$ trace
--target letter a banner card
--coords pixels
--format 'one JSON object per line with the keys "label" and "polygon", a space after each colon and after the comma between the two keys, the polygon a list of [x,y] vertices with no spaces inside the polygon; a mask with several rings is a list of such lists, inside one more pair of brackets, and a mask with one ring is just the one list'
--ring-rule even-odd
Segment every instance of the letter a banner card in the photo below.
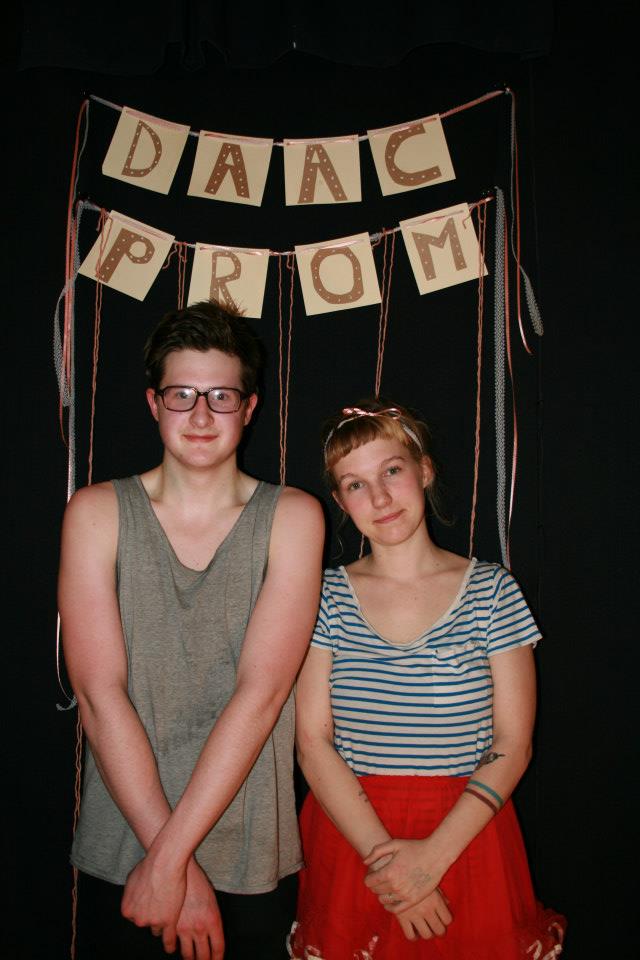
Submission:
{"label": "letter a banner card", "polygon": [[268,249],[231,248],[197,243],[195,253],[187,303],[191,304],[204,300],[214,300],[224,306],[240,309],[244,315],[253,318],[261,318],[270,253]]}
{"label": "letter a banner card", "polygon": [[232,136],[214,132],[200,131],[199,139],[188,194],[209,199],[260,206],[262,201],[274,140],[257,138]]}
{"label": "letter a banner card", "polygon": [[287,205],[329,204],[361,201],[360,160],[358,134],[316,141],[306,140],[284,140],[285,196]]}
{"label": "letter a banner card", "polygon": [[395,194],[454,179],[455,175],[440,117],[435,115],[424,119],[395,126],[368,131],[368,136],[383,196]]}
{"label": "letter a banner card", "polygon": [[163,194],[168,194],[189,133],[189,127],[144,114],[124,106],[102,166],[102,174]]}
{"label": "letter a banner card", "polygon": [[144,299],[165,261],[173,242],[174,237],[111,210],[96,242],[81,266],[79,273],[139,300]]}
{"label": "letter a banner card", "polygon": [[420,294],[425,294],[470,280],[478,279],[481,268],[485,276],[488,272],[480,254],[480,249],[469,207],[465,202],[454,207],[447,208],[400,222],[401,230]]}
{"label": "letter a banner card", "polygon": [[295,247],[295,251],[306,314],[313,315],[380,303],[381,298],[369,235],[365,233],[345,238]]}

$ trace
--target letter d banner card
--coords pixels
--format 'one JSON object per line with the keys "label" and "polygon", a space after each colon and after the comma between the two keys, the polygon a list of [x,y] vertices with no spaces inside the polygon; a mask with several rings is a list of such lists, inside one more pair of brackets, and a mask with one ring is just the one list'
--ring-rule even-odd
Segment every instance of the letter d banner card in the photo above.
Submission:
{"label": "letter d banner card", "polygon": [[102,170],[103,174],[155,192],[168,194],[189,133],[189,127],[144,114],[124,106],[121,115],[103,163]]}

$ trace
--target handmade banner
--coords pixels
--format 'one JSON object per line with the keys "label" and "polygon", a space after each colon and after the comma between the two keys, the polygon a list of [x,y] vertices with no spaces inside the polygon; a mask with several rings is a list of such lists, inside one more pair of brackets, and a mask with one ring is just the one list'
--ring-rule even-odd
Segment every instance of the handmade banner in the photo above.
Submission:
{"label": "handmade banner", "polygon": [[369,235],[364,233],[323,243],[296,246],[295,251],[306,314],[313,315],[358,307],[381,302],[381,298]]}
{"label": "handmade banner", "polygon": [[319,140],[284,140],[285,196],[287,205],[322,204],[353,202],[361,202],[359,146],[358,135]]}
{"label": "handmade banner", "polygon": [[481,265],[484,276],[488,272],[485,264],[481,260],[478,241],[470,211],[466,202],[458,205],[400,222],[401,230],[420,294],[424,294],[480,277]]}
{"label": "handmade banner", "polygon": [[163,265],[173,242],[174,237],[111,210],[94,245],[79,269],[79,273],[89,278],[140,300],[145,297]]}
{"label": "handmade banner", "polygon": [[124,106],[102,166],[102,174],[160,193],[168,194],[189,133],[189,127],[153,117]]}
{"label": "handmade banner", "polygon": [[246,316],[253,318],[261,318],[270,253],[268,249],[231,248],[197,243],[195,252],[188,297],[189,304],[204,300],[214,300],[224,305],[238,308]]}
{"label": "handmade banner", "polygon": [[384,196],[416,189],[454,179],[455,175],[440,117],[436,115],[421,120],[368,131],[368,136],[382,192]]}
{"label": "handmade banner", "polygon": [[188,195],[216,200],[261,206],[273,144],[271,139],[232,136],[214,132],[200,131],[197,150]]}

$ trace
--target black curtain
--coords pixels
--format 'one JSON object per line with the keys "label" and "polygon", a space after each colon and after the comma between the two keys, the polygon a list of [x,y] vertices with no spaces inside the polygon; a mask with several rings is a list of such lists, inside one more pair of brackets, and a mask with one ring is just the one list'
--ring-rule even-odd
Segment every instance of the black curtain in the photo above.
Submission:
{"label": "black curtain", "polygon": [[[549,6],[538,5],[539,18],[512,23],[486,12],[459,19],[480,32],[451,35],[455,11],[430,34],[436,16],[396,9],[383,31],[376,11],[354,32],[350,5],[336,29],[283,3],[248,32],[233,13],[177,3],[168,14],[109,31],[112,12],[25,4],[21,68],[5,73],[8,166],[4,265],[7,278],[5,346],[8,534],[5,641],[11,709],[5,735],[10,800],[8,888],[16,898],[3,929],[7,958],[68,957],[70,937],[70,875],[68,855],[73,805],[75,711],[62,712],[54,662],[55,589],[59,528],[66,490],[66,454],[57,425],[57,390],[51,354],[53,309],[63,281],[68,178],[77,111],[86,92],[199,128],[280,137],[360,132],[449,108],[505,83],[515,90],[519,107],[524,259],[540,301],[546,332],[541,341],[529,332],[534,358],[514,344],[520,432],[519,476],[512,541],[513,565],[546,636],[539,647],[540,703],[535,759],[516,796],[539,894],[570,918],[566,957],[631,956],[635,943],[630,892],[620,878],[630,864],[634,819],[632,678],[637,665],[633,610],[634,587],[633,428],[634,240],[631,95],[635,78],[623,24],[588,25],[577,8],[562,8],[551,47]],[[192,142],[166,199],[101,176],[100,165],[116,119],[106,106],[92,104],[90,132],[81,168],[81,191],[107,210],[113,207],[185,239],[279,248],[394,225],[399,219],[469,199],[508,182],[508,97],[503,97],[448,120],[446,130],[458,178],[449,184],[382,199],[369,156],[362,148],[363,203],[303,210],[283,207],[281,157],[274,155],[262,209],[186,198]],[[398,240],[382,391],[420,408],[434,424],[454,526],[435,529],[440,544],[463,553],[467,550],[475,394],[475,284],[467,284],[421,298]],[[378,312],[369,308],[306,318],[296,289],[292,350],[288,480],[323,497],[317,431],[322,417],[373,388]],[[105,289],[97,393],[94,480],[148,469],[161,454],[144,406],[140,345],[160,314],[175,303],[176,275],[170,267],[141,304]],[[244,453],[245,468],[269,480],[278,478],[277,296],[272,262],[263,319],[255,322],[270,353],[263,409]],[[477,555],[497,560],[490,342],[486,343]],[[94,286],[78,280],[79,483],[85,479]],[[81,240],[87,250],[95,224],[87,213]],[[357,547],[357,537],[345,532],[343,560]],[[339,549],[335,535],[326,549],[331,562]]]}

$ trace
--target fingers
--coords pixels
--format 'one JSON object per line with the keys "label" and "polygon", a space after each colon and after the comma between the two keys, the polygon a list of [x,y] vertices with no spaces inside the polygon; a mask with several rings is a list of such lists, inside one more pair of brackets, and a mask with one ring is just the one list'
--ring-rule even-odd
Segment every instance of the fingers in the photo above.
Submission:
{"label": "fingers", "polygon": [[175,951],[177,943],[177,934],[175,925],[168,925],[162,929],[162,939],[165,952],[172,953]]}
{"label": "fingers", "polygon": [[365,865],[370,867],[376,863],[376,861],[385,856],[390,859],[395,852],[395,847],[393,841],[387,841],[385,842],[374,846],[368,856],[363,861]]}

